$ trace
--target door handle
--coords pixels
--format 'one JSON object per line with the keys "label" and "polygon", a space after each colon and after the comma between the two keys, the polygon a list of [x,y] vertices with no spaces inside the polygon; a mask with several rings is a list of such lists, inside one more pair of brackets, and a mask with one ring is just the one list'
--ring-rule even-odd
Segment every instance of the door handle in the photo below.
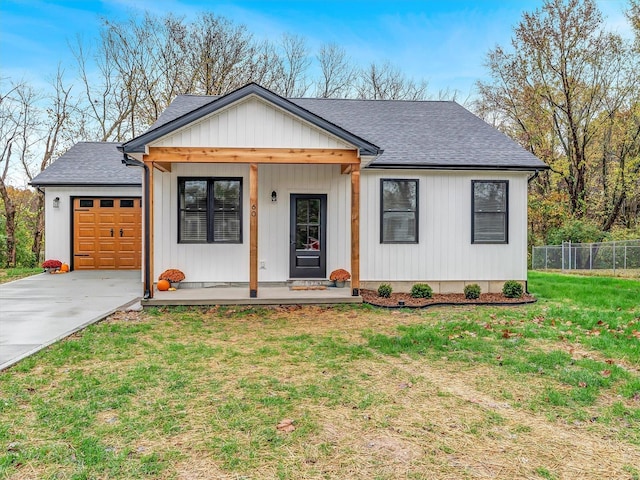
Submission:
{"label": "door handle", "polygon": [[121,228],[119,232],[120,233],[120,237],[123,237],[123,229]]}
{"label": "door handle", "polygon": [[114,232],[112,227],[110,230],[110,236],[112,237],[114,236]]}

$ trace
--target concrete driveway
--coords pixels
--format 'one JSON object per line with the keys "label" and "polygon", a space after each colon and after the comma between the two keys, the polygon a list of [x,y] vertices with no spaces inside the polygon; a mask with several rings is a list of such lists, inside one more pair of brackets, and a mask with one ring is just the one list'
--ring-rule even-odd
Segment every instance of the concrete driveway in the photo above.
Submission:
{"label": "concrete driveway", "polygon": [[52,275],[45,273],[0,285],[0,371],[24,358],[81,329],[136,301],[142,294],[142,281],[140,271],[100,271],[76,271],[65,274]]}

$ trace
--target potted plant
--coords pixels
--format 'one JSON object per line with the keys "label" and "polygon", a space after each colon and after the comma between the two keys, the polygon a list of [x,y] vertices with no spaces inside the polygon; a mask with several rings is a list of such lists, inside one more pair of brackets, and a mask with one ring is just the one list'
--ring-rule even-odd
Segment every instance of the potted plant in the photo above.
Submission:
{"label": "potted plant", "polygon": [[165,280],[170,283],[172,288],[178,288],[181,281],[185,279],[185,276],[183,272],[177,269],[166,269],[158,278],[158,280]]}
{"label": "potted plant", "polygon": [[349,272],[343,269],[338,269],[331,272],[329,279],[334,282],[335,286],[341,288],[345,286],[345,282],[349,280],[351,276]]}
{"label": "potted plant", "polygon": [[42,266],[46,272],[50,273],[54,273],[60,269],[62,265],[62,262],[58,260],[52,259],[50,259],[43,262]]}

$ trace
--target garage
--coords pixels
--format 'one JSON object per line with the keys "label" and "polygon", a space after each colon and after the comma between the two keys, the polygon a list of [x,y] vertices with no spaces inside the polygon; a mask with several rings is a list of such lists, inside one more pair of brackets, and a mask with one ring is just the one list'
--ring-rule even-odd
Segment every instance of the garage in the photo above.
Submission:
{"label": "garage", "polygon": [[120,270],[141,268],[142,238],[142,216],[141,199],[137,197],[97,197],[93,198],[73,198],[73,263],[72,268],[79,270],[100,269]]}

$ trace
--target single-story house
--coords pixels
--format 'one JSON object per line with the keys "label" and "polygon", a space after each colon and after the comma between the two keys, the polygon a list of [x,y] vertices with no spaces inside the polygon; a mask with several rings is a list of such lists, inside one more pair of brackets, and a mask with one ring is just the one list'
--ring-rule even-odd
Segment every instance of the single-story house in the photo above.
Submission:
{"label": "single-story house", "polygon": [[158,272],[175,267],[186,273],[185,286],[246,284],[252,297],[259,296],[258,287],[299,279],[327,279],[332,270],[340,268],[350,271],[352,293],[358,296],[360,288],[375,288],[384,281],[405,292],[416,282],[428,282],[435,292],[461,292],[465,284],[478,283],[484,292],[499,292],[505,280],[527,281],[527,183],[546,164],[455,102],[284,98],[254,83],[223,96],[179,95],[145,133],[125,143],[78,143],[31,182],[46,193],[46,257],[68,261],[73,269],[142,268],[145,295],[152,296]]}

